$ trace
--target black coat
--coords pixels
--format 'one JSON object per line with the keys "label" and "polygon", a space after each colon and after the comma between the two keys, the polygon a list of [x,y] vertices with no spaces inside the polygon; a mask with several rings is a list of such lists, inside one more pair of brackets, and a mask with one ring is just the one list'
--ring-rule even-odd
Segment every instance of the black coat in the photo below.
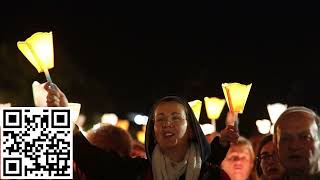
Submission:
{"label": "black coat", "polygon": [[[107,152],[95,146],[91,145],[81,133],[74,134],[74,148],[74,160],[77,164],[79,169],[86,175],[87,180],[122,180],[120,179],[127,180],[152,180],[152,170],[150,161],[147,159],[140,158],[120,157],[117,153],[113,152]],[[220,168],[218,164],[220,164],[226,154],[222,148],[214,153],[214,157],[218,157],[210,160],[212,162],[207,161],[203,162],[199,179],[228,179],[228,176]],[[215,138],[211,145],[218,146],[219,138]],[[211,163],[216,160],[215,164]],[[220,161],[220,163],[216,161]]]}
{"label": "black coat", "polygon": [[[153,119],[153,113],[151,113],[146,127],[145,144],[147,159],[140,158],[120,157],[117,153],[111,152],[107,152],[90,144],[80,132],[75,133],[73,141],[74,147],[74,160],[78,166],[86,175],[87,179],[98,180],[112,179],[119,180],[152,180],[152,153],[155,147],[156,143],[153,130],[154,126]],[[189,105],[179,97],[169,97],[169,99],[173,99],[183,104],[186,108],[188,122],[192,130],[193,140],[192,138],[193,143],[197,144],[200,150],[202,162],[202,165],[199,180],[214,179],[229,179],[229,178],[224,171],[220,169],[220,164],[226,156],[229,147],[225,148],[220,145],[219,141],[219,137],[215,138],[210,145],[202,131],[199,123]],[[180,179],[184,179],[182,176]]]}

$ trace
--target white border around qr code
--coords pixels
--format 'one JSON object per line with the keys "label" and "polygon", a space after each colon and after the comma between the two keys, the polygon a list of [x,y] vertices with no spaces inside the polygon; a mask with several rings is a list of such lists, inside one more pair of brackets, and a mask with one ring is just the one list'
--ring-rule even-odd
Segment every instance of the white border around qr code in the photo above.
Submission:
{"label": "white border around qr code", "polygon": [[[73,160],[73,142],[72,131],[73,123],[71,119],[71,109],[67,107],[4,107],[0,109],[1,145],[0,152],[1,179],[73,179]],[[46,122],[46,116],[48,120],[47,124],[42,122]],[[14,122],[17,118],[20,122]],[[3,173],[6,168],[7,172]],[[31,173],[26,175],[26,172]],[[66,118],[68,120],[63,122]],[[47,171],[50,170],[51,174]],[[21,116],[19,118],[19,112]]]}

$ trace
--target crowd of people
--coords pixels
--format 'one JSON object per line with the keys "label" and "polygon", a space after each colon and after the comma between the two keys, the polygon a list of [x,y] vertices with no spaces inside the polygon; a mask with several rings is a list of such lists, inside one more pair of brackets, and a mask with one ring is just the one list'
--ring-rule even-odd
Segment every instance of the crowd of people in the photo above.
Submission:
{"label": "crowd of people", "polygon": [[[243,180],[271,180],[320,179],[319,159],[320,155],[320,134],[319,130],[320,120],[316,112],[309,108],[301,106],[288,107],[277,120],[274,129],[274,135],[270,134],[262,138],[255,150],[249,139],[240,135],[237,127],[229,123],[221,132],[215,132],[215,137],[209,140],[203,133],[187,101],[180,97],[167,96],[155,103],[150,113],[146,131],[145,156],[135,157],[129,154],[125,155],[112,147],[104,148],[84,137],[79,130],[74,132],[74,160],[79,170],[89,179],[144,179],[165,180],[220,179]],[[48,106],[66,106],[68,102],[67,98],[61,90],[55,85],[46,84],[45,88],[48,92],[47,100]],[[107,142],[108,137],[99,137],[103,142]],[[119,174],[113,172],[124,172]]]}
{"label": "crowd of people", "polygon": [[[75,124],[73,135],[73,161],[74,179],[81,180],[123,179],[170,180],[205,180],[209,179],[234,180],[309,180],[320,179],[319,159],[320,155],[320,119],[315,110],[302,106],[290,106],[280,116],[274,125],[274,134],[265,135],[255,148],[250,140],[240,134],[235,122],[237,117],[229,112],[226,121],[226,127],[219,132],[214,132],[214,136],[205,136],[191,108],[185,99],[175,96],[166,96],[155,102],[150,111],[148,122],[146,126],[145,143],[143,144],[133,139],[129,132],[119,127],[108,125],[103,126],[93,131],[89,131],[85,137]],[[66,96],[56,85],[47,83],[44,87],[48,93],[47,98],[47,106],[52,107],[61,107],[68,106],[68,100]]]}

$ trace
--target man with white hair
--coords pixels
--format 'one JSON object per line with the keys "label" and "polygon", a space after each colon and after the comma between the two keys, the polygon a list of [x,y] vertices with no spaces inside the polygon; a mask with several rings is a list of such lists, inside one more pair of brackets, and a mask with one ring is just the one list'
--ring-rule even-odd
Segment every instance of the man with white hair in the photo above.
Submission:
{"label": "man with white hair", "polygon": [[286,170],[286,179],[302,179],[306,180],[311,179],[320,179],[320,171],[318,163],[320,155],[319,126],[320,119],[318,115],[312,110],[308,108],[301,106],[294,106],[290,107],[280,115],[275,125],[274,132],[274,138],[273,140],[281,162]]}

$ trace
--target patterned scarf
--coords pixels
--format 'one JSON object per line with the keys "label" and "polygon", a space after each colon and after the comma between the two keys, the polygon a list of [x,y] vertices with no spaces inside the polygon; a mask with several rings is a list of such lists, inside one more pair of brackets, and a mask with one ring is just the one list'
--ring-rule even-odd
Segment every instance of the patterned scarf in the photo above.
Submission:
{"label": "patterned scarf", "polygon": [[188,180],[197,180],[199,177],[202,162],[199,149],[195,144],[191,144],[186,154],[184,159],[180,162],[174,162],[167,157],[163,154],[162,154],[158,145],[155,146],[152,156],[152,164],[153,176],[154,180],[178,180],[181,175],[185,174],[185,179]]}

